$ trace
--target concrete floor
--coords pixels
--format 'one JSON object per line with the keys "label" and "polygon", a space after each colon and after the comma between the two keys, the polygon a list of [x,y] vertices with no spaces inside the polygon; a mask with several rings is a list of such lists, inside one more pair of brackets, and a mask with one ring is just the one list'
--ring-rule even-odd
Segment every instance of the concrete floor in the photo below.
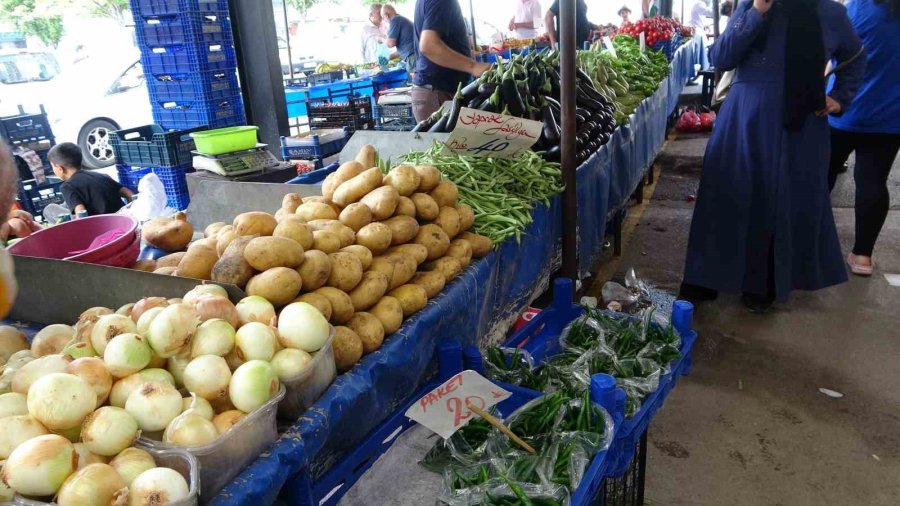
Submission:
{"label": "concrete floor", "polygon": [[[699,335],[692,374],[682,379],[655,420],[650,430],[646,493],[648,505],[900,505],[900,300],[900,287],[890,287],[881,273],[900,273],[900,211],[892,210],[875,252],[879,268],[871,279],[854,278],[847,284],[813,293],[795,292],[790,301],[766,316],[749,314],[732,295],[698,308],[695,322]],[[684,136],[669,143],[659,162],[662,171],[651,200],[639,213],[621,258],[613,265],[619,276],[630,266],[646,279],[673,292],[680,282],[693,205],[688,196],[695,195],[706,138]],[[846,251],[853,240],[852,178],[845,176],[834,198],[836,222]],[[891,181],[894,205],[900,205],[900,167]],[[844,395],[835,399],[818,391],[824,387]]]}

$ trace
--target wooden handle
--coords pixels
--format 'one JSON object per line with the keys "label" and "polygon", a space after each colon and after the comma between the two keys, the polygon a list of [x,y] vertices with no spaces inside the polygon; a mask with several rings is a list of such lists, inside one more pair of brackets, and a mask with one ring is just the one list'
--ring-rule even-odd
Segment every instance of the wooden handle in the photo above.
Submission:
{"label": "wooden handle", "polygon": [[498,419],[482,409],[475,406],[470,403],[467,403],[467,408],[480,416],[493,426],[497,428],[512,440],[531,454],[536,454],[536,450],[526,443],[508,428]]}

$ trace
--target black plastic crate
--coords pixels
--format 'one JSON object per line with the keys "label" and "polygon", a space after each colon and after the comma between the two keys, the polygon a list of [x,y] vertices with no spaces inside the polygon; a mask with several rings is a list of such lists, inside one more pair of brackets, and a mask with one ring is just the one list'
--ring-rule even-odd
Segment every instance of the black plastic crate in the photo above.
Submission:
{"label": "black plastic crate", "polygon": [[635,447],[635,454],[628,468],[622,476],[615,478],[606,477],[601,486],[600,495],[591,503],[606,506],[644,506],[646,466],[647,434],[645,430]]}
{"label": "black plastic crate", "polygon": [[374,125],[371,97],[365,96],[363,97],[348,97],[348,101],[333,101],[329,98],[311,99],[307,105],[307,114],[310,128],[316,129],[331,128],[341,128],[346,127],[351,131],[372,129]]}
{"label": "black plastic crate", "polygon": [[313,86],[321,84],[327,84],[342,80],[344,79],[344,73],[341,69],[336,71],[331,71],[327,72],[310,74],[307,78],[308,85]]}
{"label": "black plastic crate", "polygon": [[116,157],[116,163],[120,165],[139,166],[176,166],[192,162],[193,155],[191,151],[195,149],[195,142],[188,134],[205,129],[201,127],[184,130],[166,131],[159,125],[146,125],[140,127],[112,132],[110,136],[110,142]]}
{"label": "black plastic crate", "polygon": [[35,216],[39,215],[47,205],[54,203],[58,204],[62,204],[64,200],[62,195],[61,188],[63,181],[55,177],[48,177],[43,184],[37,184],[36,180],[18,181],[18,194],[17,199],[24,210]]}
{"label": "black plastic crate", "polygon": [[52,144],[54,139],[48,118],[45,112],[34,114],[23,114],[0,118],[0,135],[4,139],[11,145],[16,145],[34,142],[42,140],[50,140]]}
{"label": "black plastic crate", "polygon": [[389,119],[393,118],[400,119],[409,119],[415,121],[411,104],[389,104],[387,105],[379,105],[374,108],[374,116],[377,118]]}

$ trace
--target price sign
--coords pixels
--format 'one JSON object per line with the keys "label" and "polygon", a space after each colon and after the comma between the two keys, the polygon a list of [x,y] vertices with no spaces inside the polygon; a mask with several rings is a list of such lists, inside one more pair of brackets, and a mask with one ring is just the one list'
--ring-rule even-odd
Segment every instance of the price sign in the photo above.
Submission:
{"label": "price sign", "polygon": [[639,37],[640,47],[641,53],[646,52],[646,37],[645,32],[641,32]]}
{"label": "price sign", "polygon": [[617,58],[617,52],[612,41],[609,36],[604,36],[602,39],[602,43],[605,49],[609,51],[613,57],[613,58]]}
{"label": "price sign", "polygon": [[531,147],[540,138],[542,126],[541,122],[468,108],[462,108],[458,119],[453,131],[445,143],[447,149],[462,154],[480,157],[514,157],[520,152]]}
{"label": "price sign", "polygon": [[476,415],[466,407],[470,404],[485,410],[509,397],[511,393],[497,386],[473,370],[467,370],[458,374],[428,393],[406,411],[405,415],[430,429],[445,439],[450,437],[459,429],[467,424]]}

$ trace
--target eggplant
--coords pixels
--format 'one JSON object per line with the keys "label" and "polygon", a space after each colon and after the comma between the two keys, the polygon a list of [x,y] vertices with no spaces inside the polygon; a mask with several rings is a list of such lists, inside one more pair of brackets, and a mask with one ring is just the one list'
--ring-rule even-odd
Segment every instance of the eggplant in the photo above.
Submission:
{"label": "eggplant", "polygon": [[478,96],[490,95],[494,92],[497,87],[497,83],[486,82],[481,84],[478,88]]}
{"label": "eggplant", "polygon": [[477,96],[471,100],[466,106],[466,107],[474,109],[479,109],[480,104],[485,100],[482,96]]}
{"label": "eggplant", "polygon": [[451,103],[448,119],[446,123],[445,131],[451,131],[454,129],[462,107],[462,103],[465,99],[462,94],[462,89],[460,84]]}
{"label": "eggplant", "polygon": [[522,117],[525,113],[525,105],[520,94],[518,87],[513,75],[511,67],[504,76],[499,88],[504,105],[509,109],[511,115],[518,117]]}
{"label": "eggplant", "polygon": [[428,129],[428,133],[440,133],[445,132],[448,124],[448,120],[449,116],[447,115],[442,115],[438,121],[436,121],[432,127]]}
{"label": "eggplant", "polygon": [[554,145],[547,149],[544,155],[545,159],[552,162],[559,162],[561,158],[561,149],[559,145]]}
{"label": "eggplant", "polygon": [[479,93],[479,88],[482,83],[483,76],[472,81],[459,91],[458,89],[458,95],[460,92],[463,98],[470,101],[474,99]]}
{"label": "eggplant", "polygon": [[549,144],[555,145],[559,143],[560,139],[559,125],[558,124],[551,106],[548,104],[541,109],[543,127],[542,125],[542,137],[546,138]]}

